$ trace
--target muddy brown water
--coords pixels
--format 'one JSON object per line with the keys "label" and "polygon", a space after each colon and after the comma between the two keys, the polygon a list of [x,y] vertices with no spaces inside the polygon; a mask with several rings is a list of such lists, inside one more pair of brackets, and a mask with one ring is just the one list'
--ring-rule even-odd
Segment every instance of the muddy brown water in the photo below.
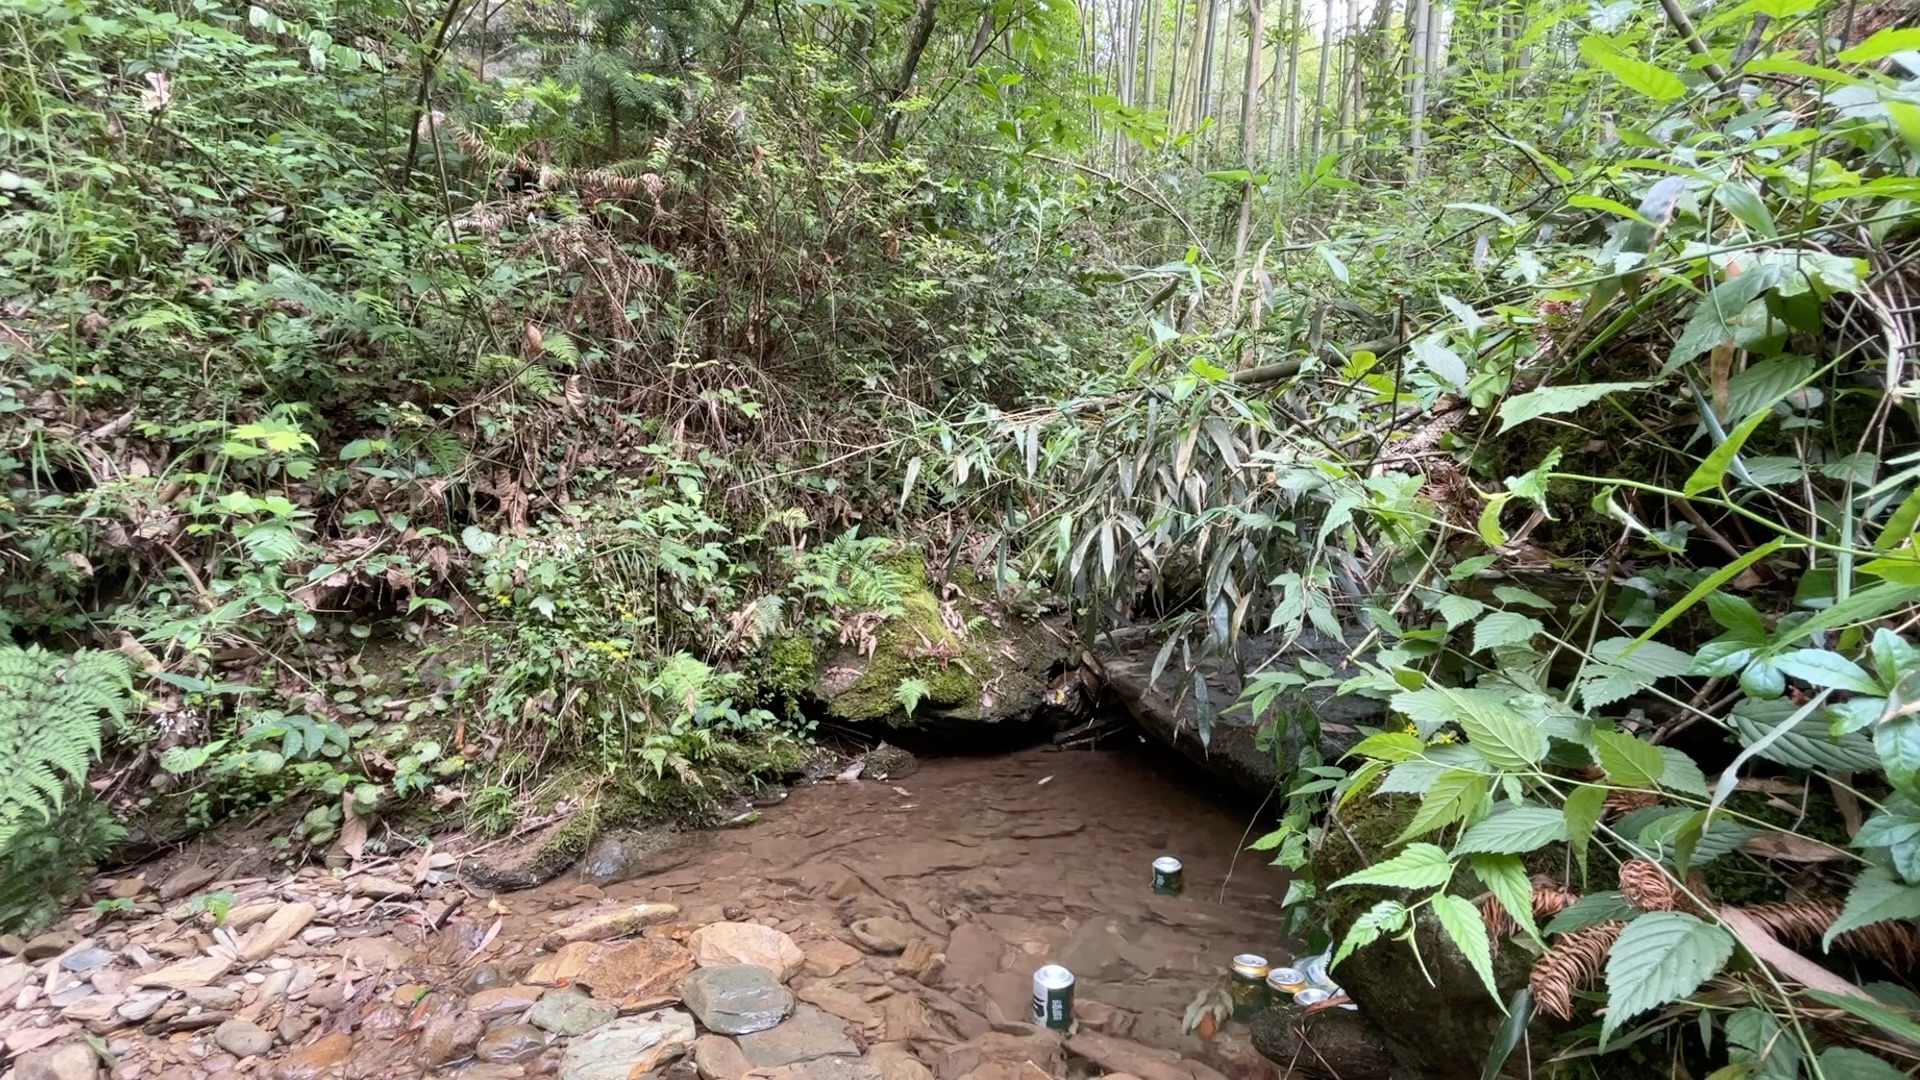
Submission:
{"label": "muddy brown water", "polygon": [[[669,941],[718,920],[758,922],[785,931],[807,953],[854,959],[852,923],[891,916],[945,957],[944,969],[916,980],[896,971],[897,957],[864,951],[842,971],[812,964],[790,982],[799,998],[846,1017],[857,1043],[900,1042],[944,1080],[969,1071],[951,1047],[1028,1016],[1034,969],[1059,962],[1076,975],[1078,1012],[1103,1032],[1242,1076],[1263,1073],[1238,1024],[1205,1039],[1182,1031],[1182,1017],[1197,996],[1220,986],[1232,955],[1249,951],[1284,960],[1280,907],[1286,877],[1257,853],[1241,851],[1252,812],[1225,804],[1201,781],[1152,750],[1063,753],[1037,749],[990,757],[931,759],[906,779],[803,786],[744,827],[694,835],[642,877],[599,889],[570,874],[523,893],[467,897],[437,931],[431,905],[344,903],[336,939],[291,943],[271,964],[295,972],[296,993],[256,1008],[257,974],[246,975],[240,1011],[281,1037],[272,1052],[240,1060],[221,1050],[207,1028],[155,1036],[149,1027],[123,1027],[106,1035],[122,1062],[117,1076],[407,1077],[426,1074],[488,1080],[555,1073],[566,1039],[515,1063],[485,1062],[460,1053],[435,1066],[455,1014],[469,1004],[476,968],[485,963],[506,982],[576,981],[633,1009],[669,995],[633,956],[643,943],[611,943],[582,970],[556,970],[542,940],[558,928],[621,904],[652,900],[679,905],[678,920],[646,931],[647,938]],[[1185,864],[1185,892],[1175,898],[1151,893],[1151,861],[1169,853]],[[1078,1062],[1053,1065],[1055,1074],[1099,1075],[1103,1070]],[[335,883],[310,874],[304,880],[341,894]],[[298,883],[274,895],[298,895]]]}

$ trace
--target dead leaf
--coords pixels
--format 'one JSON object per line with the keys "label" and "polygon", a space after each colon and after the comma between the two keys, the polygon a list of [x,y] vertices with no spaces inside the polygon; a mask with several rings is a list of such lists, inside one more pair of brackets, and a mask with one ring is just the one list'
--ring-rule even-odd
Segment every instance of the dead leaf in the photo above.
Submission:
{"label": "dead leaf", "polygon": [[497,937],[505,919],[497,917],[492,925],[480,942],[469,955],[466,961],[470,962],[477,957],[490,946]]}
{"label": "dead leaf", "polygon": [[1828,844],[1802,836],[1784,833],[1768,833],[1750,838],[1739,846],[1742,851],[1764,858],[1780,861],[1799,863],[1819,863],[1848,860],[1852,858],[1847,852]]}
{"label": "dead leaf", "polygon": [[1874,1000],[1860,987],[1780,943],[1762,923],[1735,907],[1724,907],[1719,910],[1720,918],[1746,948],[1757,958],[1773,967],[1780,975],[1811,989],[1817,989],[1870,1001]]}
{"label": "dead leaf", "polygon": [[367,820],[356,812],[354,795],[350,790],[341,795],[342,821],[337,848],[348,857],[350,864],[356,865],[361,861],[368,836]]}

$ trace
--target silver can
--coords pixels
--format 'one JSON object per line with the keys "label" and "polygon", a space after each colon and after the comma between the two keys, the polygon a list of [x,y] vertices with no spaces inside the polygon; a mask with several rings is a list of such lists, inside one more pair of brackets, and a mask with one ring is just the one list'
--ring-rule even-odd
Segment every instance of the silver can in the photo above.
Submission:
{"label": "silver can", "polygon": [[1032,1023],[1059,1031],[1066,1031],[1072,1023],[1075,978],[1069,970],[1057,964],[1050,964],[1037,969],[1033,978]]}
{"label": "silver can", "polygon": [[1296,1004],[1304,1007],[1319,1004],[1330,999],[1332,995],[1325,989],[1310,986],[1296,992],[1292,997]]}
{"label": "silver can", "polygon": [[1296,965],[1306,977],[1308,983],[1317,987],[1325,988],[1333,985],[1328,969],[1331,954],[1324,953],[1310,958],[1302,962],[1296,962]]}
{"label": "silver can", "polygon": [[1183,889],[1183,866],[1179,860],[1170,856],[1163,856],[1154,860],[1152,867],[1152,887],[1154,893],[1165,895],[1179,895]]}

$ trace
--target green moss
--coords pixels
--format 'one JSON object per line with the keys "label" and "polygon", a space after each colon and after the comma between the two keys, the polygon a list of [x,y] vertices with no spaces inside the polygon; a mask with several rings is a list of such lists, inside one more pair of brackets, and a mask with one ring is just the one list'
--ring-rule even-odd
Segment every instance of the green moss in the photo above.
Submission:
{"label": "green moss", "polygon": [[777,639],[768,646],[765,659],[764,684],[769,691],[777,695],[796,696],[806,693],[812,686],[819,663],[818,652],[813,641],[808,637],[796,635]]}
{"label": "green moss", "polygon": [[899,702],[899,686],[908,679],[917,679],[927,687],[920,699],[920,707],[963,708],[979,702],[982,685],[975,672],[987,670],[989,658],[955,634],[943,621],[940,602],[931,589],[918,550],[906,548],[885,560],[884,565],[900,575],[908,586],[901,596],[902,612],[886,621],[877,632],[874,652],[864,671],[846,690],[834,696],[829,707],[833,715],[843,720],[903,723],[908,720]]}

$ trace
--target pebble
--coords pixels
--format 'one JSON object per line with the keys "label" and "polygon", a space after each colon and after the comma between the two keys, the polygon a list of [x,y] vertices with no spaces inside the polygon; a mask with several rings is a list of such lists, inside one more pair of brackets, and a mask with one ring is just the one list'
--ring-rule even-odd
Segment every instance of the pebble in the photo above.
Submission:
{"label": "pebble", "polygon": [[477,966],[467,973],[462,984],[463,993],[472,994],[503,985],[507,981],[496,965],[484,963]]}
{"label": "pebble", "polygon": [[338,935],[338,931],[332,926],[310,926],[300,934],[300,940],[305,944],[311,946],[319,946],[332,942]]}
{"label": "pebble", "polygon": [[65,932],[49,932],[37,936],[24,943],[19,952],[20,957],[28,961],[35,961],[47,959],[57,956],[73,946],[78,941],[73,935]]}
{"label": "pebble", "polygon": [[286,1055],[274,1066],[270,1075],[273,1080],[318,1080],[347,1058],[353,1047],[351,1036],[336,1031]]}
{"label": "pebble", "polygon": [[114,953],[96,946],[91,946],[69,952],[62,956],[58,962],[61,969],[72,972],[86,972],[109,965],[117,958]]}
{"label": "pebble", "polygon": [[190,1004],[209,1009],[226,1010],[236,1008],[240,1001],[240,993],[224,987],[197,986],[187,988],[184,992],[185,998]]}
{"label": "pebble", "polygon": [[170,901],[190,894],[213,882],[218,872],[212,868],[196,865],[190,865],[179,870],[162,882],[158,890],[161,901]]}
{"label": "pebble", "polygon": [[170,997],[170,990],[152,990],[133,994],[128,997],[118,1006],[117,1011],[122,1018],[130,1022],[141,1022],[153,1016]]}
{"label": "pebble", "polygon": [[239,959],[244,963],[256,963],[269,957],[303,931],[318,913],[316,907],[309,903],[295,903],[280,907],[249,937],[239,952]]}
{"label": "pebble", "polygon": [[470,996],[467,1001],[467,1008],[487,1020],[523,1013],[534,1006],[545,991],[544,987],[521,985],[495,987],[480,991]]}
{"label": "pebble", "polygon": [[710,1034],[701,1037],[693,1043],[692,1055],[701,1080],[738,1080],[753,1068],[734,1040],[717,1035]]}
{"label": "pebble", "polygon": [[475,1014],[467,1011],[438,1013],[429,1019],[420,1033],[416,1059],[417,1064],[429,1069],[455,1059],[471,1055],[485,1032],[484,1022]]}
{"label": "pebble", "polygon": [[249,1020],[236,1018],[227,1020],[217,1027],[213,1037],[216,1044],[229,1053],[241,1059],[265,1054],[273,1046],[273,1035]]}
{"label": "pebble", "polygon": [[154,972],[138,975],[133,979],[134,985],[161,987],[180,990],[196,987],[203,987],[225,974],[231,965],[228,960],[213,955],[171,964]]}
{"label": "pebble", "polygon": [[414,889],[410,884],[393,879],[374,876],[356,878],[349,886],[349,891],[352,896],[380,899],[404,898],[412,896]]}
{"label": "pebble", "polygon": [[696,963],[703,967],[734,964],[750,964],[766,968],[783,982],[798,974],[806,960],[806,956],[789,935],[765,926],[739,922],[719,922],[702,927],[690,936],[688,944]]}
{"label": "pebble", "polygon": [[896,954],[902,952],[916,936],[911,928],[899,920],[887,915],[859,920],[850,925],[849,931],[861,945],[877,954]]}

